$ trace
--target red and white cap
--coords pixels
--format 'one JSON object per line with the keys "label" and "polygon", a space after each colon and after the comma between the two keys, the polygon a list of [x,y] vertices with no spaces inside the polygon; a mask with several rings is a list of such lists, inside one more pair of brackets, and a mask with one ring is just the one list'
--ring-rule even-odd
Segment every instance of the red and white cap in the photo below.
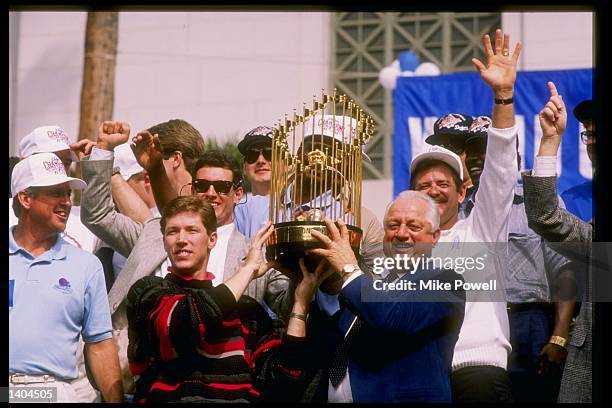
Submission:
{"label": "red and white cap", "polygon": [[429,159],[441,161],[445,163],[455,170],[461,180],[463,180],[463,168],[461,160],[459,156],[451,151],[443,147],[435,145],[429,145],[425,144],[425,150],[413,157],[410,166],[410,173],[412,174],[419,163],[425,160]]}
{"label": "red and white cap", "polygon": [[36,128],[30,133],[21,139],[19,149],[19,154],[22,159],[38,153],[54,153],[59,151],[68,150],[70,151],[71,159],[74,161],[78,161],[78,156],[69,148],[70,141],[66,132],[61,127],[54,125],[49,126],[44,126]]}
{"label": "red and white cap", "polygon": [[41,187],[58,185],[69,181],[70,189],[83,190],[87,185],[83,180],[67,176],[66,171],[62,162],[59,157],[52,153],[41,153],[39,154],[34,154],[22,160],[16,164],[13,170],[11,180],[11,192],[13,197],[16,197],[18,193],[29,187]]}
{"label": "red and white cap", "polygon": [[[350,141],[356,137],[357,131],[357,120],[348,116],[334,115],[328,115],[322,116],[318,115],[304,123],[304,137],[315,135],[324,135],[345,143],[350,143]],[[365,145],[362,145],[362,158],[370,162],[372,161],[365,152]]]}

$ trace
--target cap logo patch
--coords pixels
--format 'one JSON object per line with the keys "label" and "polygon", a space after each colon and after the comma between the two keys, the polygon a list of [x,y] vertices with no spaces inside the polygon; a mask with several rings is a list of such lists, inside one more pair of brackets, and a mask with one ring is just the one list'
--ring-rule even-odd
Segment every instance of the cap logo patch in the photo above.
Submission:
{"label": "cap logo patch", "polygon": [[458,126],[456,125],[464,121],[466,119],[452,115],[447,115],[439,122],[438,127],[440,129],[450,129],[465,130],[469,129],[465,126]]}
{"label": "cap logo patch", "polygon": [[66,175],[65,169],[63,164],[59,158],[55,157],[48,161],[44,159],[42,163],[44,168],[47,172],[51,174]]}
{"label": "cap logo patch", "polygon": [[483,132],[487,132],[489,125],[490,127],[491,121],[486,117],[479,117],[475,119],[474,120],[470,126],[470,127],[469,131],[472,132],[476,133]]}
{"label": "cap logo patch", "polygon": [[259,126],[252,130],[246,135],[251,136],[266,136],[270,135],[271,132],[272,134],[273,129],[269,127],[265,126]]}
{"label": "cap logo patch", "polygon": [[[336,120],[333,118],[326,119],[320,118],[317,124],[318,129],[320,129],[321,133],[326,132],[324,131],[329,131],[338,135],[344,135],[344,128],[341,122]],[[354,127],[350,129],[350,134],[351,138],[354,138],[356,134],[357,129],[358,128]],[[350,122],[348,125],[350,126]]]}
{"label": "cap logo patch", "polygon": [[66,144],[69,144],[69,140],[67,135],[63,129],[59,128],[55,128],[55,129],[47,131],[47,136],[50,138],[54,139],[58,142],[62,142]]}

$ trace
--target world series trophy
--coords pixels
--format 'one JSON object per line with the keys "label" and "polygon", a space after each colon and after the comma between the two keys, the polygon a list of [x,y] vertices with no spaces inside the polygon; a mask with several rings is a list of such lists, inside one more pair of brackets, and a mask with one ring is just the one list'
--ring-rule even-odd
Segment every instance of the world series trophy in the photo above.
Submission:
{"label": "world series trophy", "polygon": [[305,102],[301,116],[294,110],[291,119],[286,114],[284,121],[279,121],[274,128],[272,139],[272,168],[269,215],[274,225],[274,231],[267,241],[266,254],[267,261],[277,261],[290,278],[295,279],[300,276],[299,259],[303,258],[308,269],[313,272],[321,259],[307,252],[312,249],[324,247],[319,240],[311,236],[311,230],[317,230],[328,236],[327,228],[323,221],[325,216],[335,221],[342,219],[347,226],[353,251],[358,257],[360,243],[363,234],[361,228],[362,156],[369,160],[363,149],[374,133],[374,120],[360,107],[345,95],[338,95],[335,89],[331,97],[322,90],[320,102],[313,97],[312,107],[307,108]]}

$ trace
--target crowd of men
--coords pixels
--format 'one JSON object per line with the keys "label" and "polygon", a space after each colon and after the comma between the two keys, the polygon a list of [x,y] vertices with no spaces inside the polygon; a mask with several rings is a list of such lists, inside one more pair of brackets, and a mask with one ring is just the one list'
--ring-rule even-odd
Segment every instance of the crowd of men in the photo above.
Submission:
{"label": "crowd of men", "polygon": [[[330,402],[588,402],[591,398],[592,301],[589,274],[583,259],[589,252],[593,225],[566,210],[556,191],[556,160],[567,117],[567,109],[553,82],[539,117],[542,139],[533,169],[519,176],[520,162],[514,107],[514,90],[520,42],[512,50],[509,35],[497,29],[493,43],[487,34],[484,39],[486,61],[472,60],[494,97],[491,117],[449,113],[438,119],[423,151],[412,159],[410,185],[388,205],[381,223],[368,208],[361,208],[363,233],[358,257],[352,249],[346,223],[325,218],[328,235],[312,231],[321,246],[309,252],[322,260],[314,267],[300,259],[297,271],[264,258],[264,246],[275,229],[269,219],[272,148],[272,128],[262,125],[247,133],[237,147],[244,159],[241,166],[221,151],[205,150],[202,134],[185,120],[175,119],[155,125],[132,136],[129,123],[110,120],[101,123],[94,142],[87,139],[72,144],[60,126],[40,126],[21,140],[19,161],[12,169],[9,214],[9,387],[55,387],[60,402],[252,402],[265,401]],[[462,287],[432,297],[424,291],[376,291],[375,280],[397,285],[414,281],[457,282],[468,278],[452,270],[418,268],[409,272],[392,267],[375,274],[371,265],[379,257],[469,256],[473,242],[506,244],[507,256],[494,265],[497,276],[502,277],[506,301],[474,299]],[[586,129],[581,135],[593,162],[595,137],[591,101],[584,101],[573,112]],[[568,209],[575,208],[571,198],[586,199],[588,187],[579,186],[562,195]],[[313,123],[310,130],[331,146],[338,136]],[[581,253],[566,251],[548,242],[580,242]],[[315,206],[335,206],[333,192],[327,191]],[[71,165],[79,160],[83,179],[68,176]],[[71,191],[81,190],[81,206],[72,206]],[[312,201],[295,203],[302,212],[311,210]],[[243,175],[252,189],[245,193]]]}

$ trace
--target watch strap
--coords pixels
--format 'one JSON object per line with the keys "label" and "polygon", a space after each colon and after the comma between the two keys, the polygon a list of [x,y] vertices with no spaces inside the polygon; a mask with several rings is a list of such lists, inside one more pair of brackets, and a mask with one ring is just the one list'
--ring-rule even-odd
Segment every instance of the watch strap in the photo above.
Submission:
{"label": "watch strap", "polygon": [[513,103],[514,101],[512,96],[511,98],[503,99],[499,99],[495,98],[494,100],[495,104],[508,105]]}
{"label": "watch strap", "polygon": [[559,346],[567,350],[567,347],[568,341],[566,338],[559,336],[551,336],[551,337],[548,342]]}

